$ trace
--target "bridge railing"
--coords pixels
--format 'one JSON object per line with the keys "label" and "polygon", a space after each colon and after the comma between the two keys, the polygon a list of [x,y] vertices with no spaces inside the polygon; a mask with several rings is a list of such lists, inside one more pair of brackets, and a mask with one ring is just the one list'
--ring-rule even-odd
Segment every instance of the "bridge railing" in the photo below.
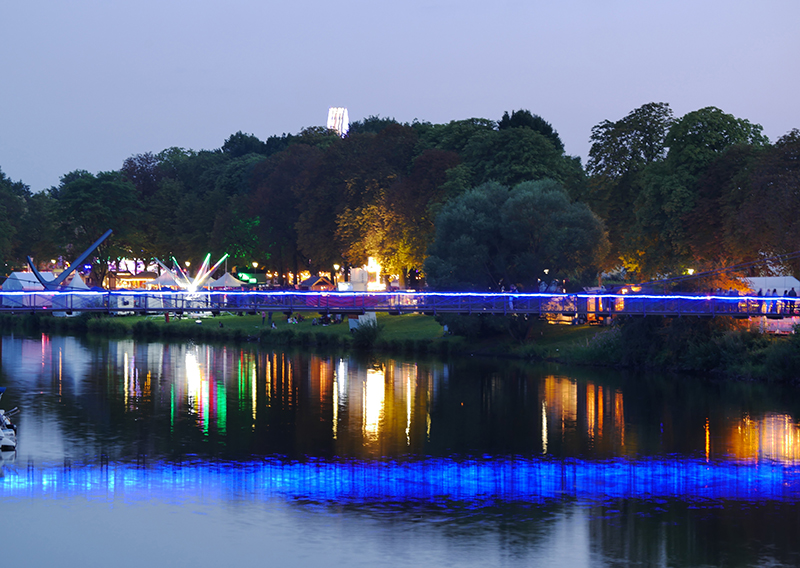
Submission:
{"label": "bridge railing", "polygon": [[694,316],[779,317],[798,314],[797,299],[785,297],[738,297],[689,295],[599,294],[392,292],[378,292],[220,291],[119,291],[71,291],[67,292],[37,291],[0,292],[0,312],[74,312],[145,313],[219,311],[244,312],[302,312],[361,313],[371,311],[394,313],[521,314],[559,314],[567,316],[600,316],[633,315]]}

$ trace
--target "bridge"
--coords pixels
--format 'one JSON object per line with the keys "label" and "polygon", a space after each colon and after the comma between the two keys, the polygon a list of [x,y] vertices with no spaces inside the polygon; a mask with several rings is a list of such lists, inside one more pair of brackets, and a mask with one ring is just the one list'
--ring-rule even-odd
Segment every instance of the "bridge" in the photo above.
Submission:
{"label": "bridge", "polygon": [[443,314],[550,315],[574,318],[603,318],[617,316],[696,316],[705,317],[726,316],[738,318],[763,317],[778,319],[798,315],[800,308],[796,298],[780,297],[579,293],[575,294],[542,293],[398,292],[329,292],[269,291],[116,291],[24,291],[0,292],[0,313],[55,313],[62,315],[83,312],[119,314],[147,314],[197,312],[257,313],[262,312],[314,312],[336,314],[362,314],[366,312],[382,312],[397,315],[408,313]]}

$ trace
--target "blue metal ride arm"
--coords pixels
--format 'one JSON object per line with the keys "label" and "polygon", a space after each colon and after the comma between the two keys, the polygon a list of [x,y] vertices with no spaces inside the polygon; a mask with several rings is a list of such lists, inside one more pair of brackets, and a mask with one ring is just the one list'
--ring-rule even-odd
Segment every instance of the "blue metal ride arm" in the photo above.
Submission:
{"label": "blue metal ride arm", "polygon": [[109,229],[70,265],[68,269],[63,272],[55,279],[47,282],[35,267],[32,258],[28,255],[27,261],[35,276],[46,290],[57,290],[75,269],[77,269],[94,250],[107,238],[111,235],[113,231]]}

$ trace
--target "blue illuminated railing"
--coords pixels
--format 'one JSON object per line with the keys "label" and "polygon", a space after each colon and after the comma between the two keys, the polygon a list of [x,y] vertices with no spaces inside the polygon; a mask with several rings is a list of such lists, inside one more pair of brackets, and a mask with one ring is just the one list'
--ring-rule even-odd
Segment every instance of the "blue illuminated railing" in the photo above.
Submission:
{"label": "blue illuminated railing", "polygon": [[428,313],[491,314],[554,314],[568,316],[658,315],[675,316],[687,315],[752,317],[761,316],[779,318],[800,313],[796,298],[778,297],[625,294],[614,295],[533,293],[373,292],[227,291],[201,291],[197,292],[173,291],[117,291],[23,292],[0,292],[0,312],[76,312],[147,313],[219,311],[242,312],[308,312],[341,313],[387,312],[396,314],[418,312]]}
{"label": "blue illuminated railing", "polygon": [[537,502],[565,497],[589,499],[626,498],[655,498],[763,500],[767,499],[800,501],[800,470],[797,466],[772,462],[708,462],[697,459],[618,459],[606,461],[531,459],[473,460],[433,459],[406,462],[388,461],[327,461],[287,462],[276,460],[239,463],[227,462],[184,464],[156,462],[143,466],[128,464],[34,467],[5,466],[5,475],[0,478],[0,497],[11,497],[43,493],[50,494],[127,491],[170,492],[202,488],[206,494],[244,491],[256,498],[280,497],[321,501],[412,501],[445,499],[476,503],[493,500]]}

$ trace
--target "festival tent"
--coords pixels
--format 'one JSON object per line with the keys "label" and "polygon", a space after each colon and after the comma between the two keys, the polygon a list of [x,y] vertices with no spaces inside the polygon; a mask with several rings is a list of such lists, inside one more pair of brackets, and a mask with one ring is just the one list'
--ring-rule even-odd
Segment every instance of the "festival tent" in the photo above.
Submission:
{"label": "festival tent", "polygon": [[[44,288],[32,272],[13,272],[2,285],[2,291],[29,291],[44,290]],[[55,277],[52,272],[39,272],[46,281],[53,281]]]}
{"label": "festival tent", "polygon": [[102,294],[72,294],[69,292],[89,292],[90,290],[82,278],[78,273],[74,273],[71,277],[69,283],[62,286],[57,293],[52,296],[52,301],[53,315],[62,317],[74,311],[79,311],[83,309],[98,308],[104,307],[105,296]]}
{"label": "festival tent", "polygon": [[209,288],[237,288],[242,286],[243,284],[240,280],[232,276],[230,273],[226,272],[225,274],[218,279],[211,282],[206,286]]}
{"label": "festival tent", "polygon": [[[3,292],[26,292],[41,291],[45,289],[32,272],[13,272],[2,285]],[[52,305],[51,294],[36,295],[4,295],[2,301],[3,307],[18,307],[22,308],[39,307],[48,307]],[[40,273],[45,280],[50,281],[56,279],[52,272],[44,272]]]}
{"label": "festival tent", "polygon": [[173,273],[165,271],[157,278],[147,283],[148,288],[158,288],[163,287],[180,288],[184,288],[185,286],[179,283],[176,279]]}
{"label": "festival tent", "polygon": [[81,290],[87,290],[89,289],[85,282],[82,278],[79,273],[74,273],[69,283],[65,285],[65,288],[76,291]]}
{"label": "festival tent", "polygon": [[777,294],[781,296],[792,288],[800,295],[800,282],[792,276],[771,276],[769,277],[754,277],[745,279],[754,294],[760,289],[766,293],[766,291],[777,290]]}

